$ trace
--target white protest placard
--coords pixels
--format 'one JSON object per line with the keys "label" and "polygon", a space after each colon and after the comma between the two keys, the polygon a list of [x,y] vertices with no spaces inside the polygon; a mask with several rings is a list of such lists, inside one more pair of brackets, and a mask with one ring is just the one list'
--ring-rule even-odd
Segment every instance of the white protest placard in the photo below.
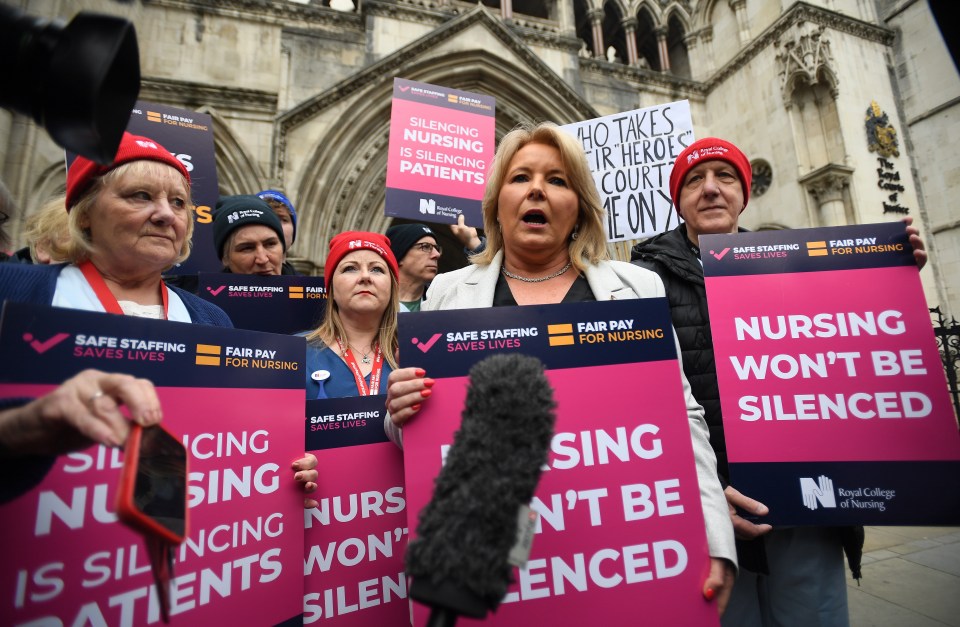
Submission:
{"label": "white protest placard", "polygon": [[577,138],[583,147],[605,210],[607,239],[612,242],[648,237],[675,227],[680,222],[670,198],[669,177],[675,160],[682,150],[695,141],[688,101],[683,100],[566,125],[561,128]]}

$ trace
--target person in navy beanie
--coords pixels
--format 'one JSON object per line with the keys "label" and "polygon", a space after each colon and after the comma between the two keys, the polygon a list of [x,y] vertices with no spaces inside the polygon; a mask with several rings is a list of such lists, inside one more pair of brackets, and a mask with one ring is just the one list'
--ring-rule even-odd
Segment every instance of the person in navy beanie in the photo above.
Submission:
{"label": "person in navy beanie", "polygon": [[400,312],[419,311],[426,289],[430,282],[438,274],[438,264],[442,250],[432,229],[425,224],[419,223],[393,225],[387,230],[386,236],[390,241],[391,249],[399,264],[400,300]]}
{"label": "person in navy beanie", "polygon": [[222,196],[217,203],[212,224],[214,245],[226,271],[237,274],[254,274],[266,276],[280,275],[286,245],[282,226],[280,221],[264,200],[252,195]]}
{"label": "person in navy beanie", "polygon": [[[272,189],[268,189],[260,192],[256,195],[268,204],[280,221],[283,230],[287,251],[292,247],[296,239],[298,220],[297,212],[291,200],[283,192]],[[288,275],[300,275],[285,257],[282,267],[281,274]]]}

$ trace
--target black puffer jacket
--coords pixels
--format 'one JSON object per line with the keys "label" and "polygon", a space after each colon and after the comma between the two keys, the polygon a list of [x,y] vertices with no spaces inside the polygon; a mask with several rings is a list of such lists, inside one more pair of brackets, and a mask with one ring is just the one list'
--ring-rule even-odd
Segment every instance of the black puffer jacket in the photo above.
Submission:
{"label": "black puffer jacket", "polygon": [[671,316],[681,349],[683,368],[695,398],[704,407],[706,420],[710,431],[710,442],[716,454],[721,483],[725,488],[728,483],[728,468],[713,347],[702,266],[691,248],[683,223],[676,228],[637,244],[631,251],[631,262],[657,273],[662,279],[671,310]]}

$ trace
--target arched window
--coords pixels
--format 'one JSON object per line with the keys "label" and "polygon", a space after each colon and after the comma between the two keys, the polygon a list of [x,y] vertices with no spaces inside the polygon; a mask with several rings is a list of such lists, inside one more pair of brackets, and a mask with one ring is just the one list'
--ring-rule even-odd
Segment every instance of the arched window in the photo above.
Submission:
{"label": "arched window", "polygon": [[638,23],[636,35],[637,39],[638,55],[641,67],[645,65],[651,69],[656,71],[660,71],[661,67],[656,33],[654,20],[646,9],[642,9],[637,15]]}
{"label": "arched window", "polygon": [[615,2],[611,0],[604,4],[604,16],[602,28],[605,53],[608,61],[614,60],[608,49],[612,47],[615,51],[615,60],[622,63],[627,63],[627,53],[625,32],[622,24],[623,18],[621,11]]}
{"label": "arched window", "polygon": [[576,35],[586,46],[586,51],[585,56],[593,57],[593,44],[592,25],[589,16],[589,7],[584,0],[574,0],[573,4],[575,25],[576,25]]}
{"label": "arched window", "polygon": [[675,14],[670,17],[668,24],[667,42],[670,70],[674,75],[690,78],[691,76],[690,63],[687,48],[684,41],[685,33],[681,22]]}

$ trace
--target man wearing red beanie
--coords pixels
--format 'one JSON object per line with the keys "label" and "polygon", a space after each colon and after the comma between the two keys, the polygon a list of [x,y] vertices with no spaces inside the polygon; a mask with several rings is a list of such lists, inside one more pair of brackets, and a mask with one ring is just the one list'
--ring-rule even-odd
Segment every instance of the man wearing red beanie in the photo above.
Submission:
{"label": "man wearing red beanie", "polygon": [[[700,235],[742,232],[737,223],[750,197],[752,170],[745,153],[728,141],[708,137],[690,145],[677,157],[669,181],[673,205],[684,222],[672,230],[635,245],[631,252],[632,262],[657,273],[663,281],[682,354],[683,367],[697,401],[704,407],[712,447],[716,453],[718,473],[732,511],[740,571],[721,623],[726,626],[812,625],[829,626],[849,626],[843,554],[846,550],[853,576],[859,579],[863,537],[863,527],[831,528],[799,527],[773,530],[769,524],[755,524],[738,514],[765,516],[769,508],[730,486],[714,353],[699,246]],[[927,257],[916,230],[906,222],[918,264],[922,266]]]}
{"label": "man wearing red beanie", "polygon": [[[749,201],[752,172],[748,158],[734,144],[718,138],[705,138],[690,145],[677,157],[669,181],[673,205],[684,222],[672,230],[634,246],[631,257],[634,263],[657,273],[663,280],[682,354],[683,367],[697,401],[703,405],[720,478],[729,503],[739,511],[761,516],[769,512],[767,507],[730,487],[714,354],[699,247],[699,235],[737,233],[739,217]],[[754,523],[732,514],[740,571],[721,623],[726,626],[807,625],[848,626],[845,572],[842,547],[848,546],[858,556],[850,562],[855,575],[859,577],[859,558],[863,536],[837,529],[796,528],[772,531],[771,525]]]}

